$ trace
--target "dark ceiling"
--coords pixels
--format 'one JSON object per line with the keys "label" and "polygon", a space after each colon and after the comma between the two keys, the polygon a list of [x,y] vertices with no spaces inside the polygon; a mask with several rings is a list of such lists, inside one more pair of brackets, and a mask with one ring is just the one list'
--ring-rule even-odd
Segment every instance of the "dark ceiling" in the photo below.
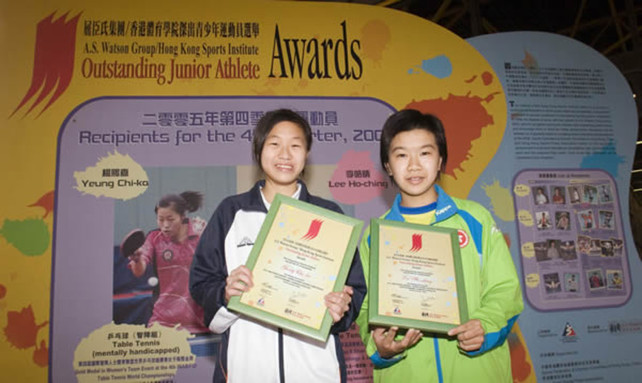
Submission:
{"label": "dark ceiling", "polygon": [[637,201],[642,204],[642,127],[640,117],[642,113],[642,26],[642,0],[335,0],[346,3],[358,3],[391,8],[407,12],[437,23],[452,31],[463,38],[492,33],[512,31],[543,31],[565,35],[580,41],[592,47],[606,56],[617,66],[627,79],[636,97],[638,113],[638,143],[632,171],[631,189]]}
{"label": "dark ceiling", "polygon": [[[438,22],[464,38],[482,34],[507,31],[530,30],[551,32],[570,36],[587,44],[606,55],[633,50],[633,38],[639,38],[639,33],[632,35],[630,25],[633,22],[642,27],[642,1],[638,0],[469,0],[434,1],[403,0],[388,2],[390,7],[402,10]],[[633,21],[629,20],[630,13],[633,17]],[[382,4],[382,1],[370,3]]]}

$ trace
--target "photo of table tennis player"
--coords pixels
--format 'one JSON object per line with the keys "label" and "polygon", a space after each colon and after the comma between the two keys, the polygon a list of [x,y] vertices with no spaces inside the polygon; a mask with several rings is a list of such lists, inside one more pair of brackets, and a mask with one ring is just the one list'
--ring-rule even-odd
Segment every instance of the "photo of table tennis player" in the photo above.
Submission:
{"label": "photo of table tennis player", "polygon": [[189,272],[194,252],[206,223],[202,218],[188,218],[188,214],[201,208],[203,197],[200,192],[186,191],[180,194],[167,194],[160,199],[154,208],[156,216],[157,228],[145,235],[143,230],[135,229],[125,236],[120,247],[122,256],[127,257],[129,270],[137,278],[145,277],[147,269],[152,266],[155,270],[155,275],[147,278],[148,285],[157,288],[151,316],[148,321],[148,326],[156,322],[164,326],[187,329],[191,333],[206,333],[210,331],[203,324],[203,309],[193,301],[188,290]]}

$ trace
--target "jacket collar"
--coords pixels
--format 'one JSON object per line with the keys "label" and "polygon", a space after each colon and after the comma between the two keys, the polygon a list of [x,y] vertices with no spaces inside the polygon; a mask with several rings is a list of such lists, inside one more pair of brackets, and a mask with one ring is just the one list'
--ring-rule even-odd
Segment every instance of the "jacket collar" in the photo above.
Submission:
{"label": "jacket collar", "polygon": [[[263,202],[261,194],[261,190],[265,185],[265,180],[258,180],[249,192],[250,196],[250,201],[249,208],[253,210],[261,211],[266,212],[267,210]],[[299,197],[299,200],[306,202],[310,202],[310,195],[304,182],[300,180],[296,181],[301,185],[301,189]]]}
{"label": "jacket collar", "polygon": [[[445,220],[457,213],[458,209],[456,205],[450,196],[446,194],[444,190],[439,185],[435,184],[434,187],[437,192],[437,202],[435,210],[435,223]],[[391,208],[384,218],[387,219],[397,221],[405,221],[400,211],[401,194],[397,194]]]}

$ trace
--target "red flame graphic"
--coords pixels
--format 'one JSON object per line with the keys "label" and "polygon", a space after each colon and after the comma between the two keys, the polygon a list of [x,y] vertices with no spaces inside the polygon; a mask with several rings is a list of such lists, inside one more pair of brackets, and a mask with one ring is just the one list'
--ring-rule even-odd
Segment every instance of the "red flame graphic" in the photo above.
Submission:
{"label": "red flame graphic", "polygon": [[412,237],[412,248],[409,250],[415,252],[421,250],[422,246],[422,236],[419,234],[413,234]]}
{"label": "red flame graphic", "polygon": [[70,84],[73,74],[75,54],[76,30],[80,14],[66,22],[64,20],[68,14],[67,13],[56,20],[52,20],[55,12],[40,21],[37,26],[33,71],[31,85],[20,103],[11,115],[14,114],[36,95],[40,91],[39,95],[25,115],[29,113],[47,97],[51,94],[49,101],[40,113],[41,114],[60,97]]}
{"label": "red flame graphic", "polygon": [[318,234],[322,225],[323,221],[316,219],[315,218],[312,222],[306,235],[303,236],[302,239],[310,240],[316,237]]}

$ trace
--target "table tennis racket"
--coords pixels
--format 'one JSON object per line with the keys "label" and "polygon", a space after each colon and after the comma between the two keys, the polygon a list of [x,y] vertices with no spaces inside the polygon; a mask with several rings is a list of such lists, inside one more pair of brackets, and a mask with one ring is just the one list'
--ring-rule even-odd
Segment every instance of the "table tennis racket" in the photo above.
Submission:
{"label": "table tennis racket", "polygon": [[139,229],[135,229],[126,235],[120,245],[120,249],[122,257],[129,257],[138,249],[144,244],[145,240],[145,234],[143,230]]}

